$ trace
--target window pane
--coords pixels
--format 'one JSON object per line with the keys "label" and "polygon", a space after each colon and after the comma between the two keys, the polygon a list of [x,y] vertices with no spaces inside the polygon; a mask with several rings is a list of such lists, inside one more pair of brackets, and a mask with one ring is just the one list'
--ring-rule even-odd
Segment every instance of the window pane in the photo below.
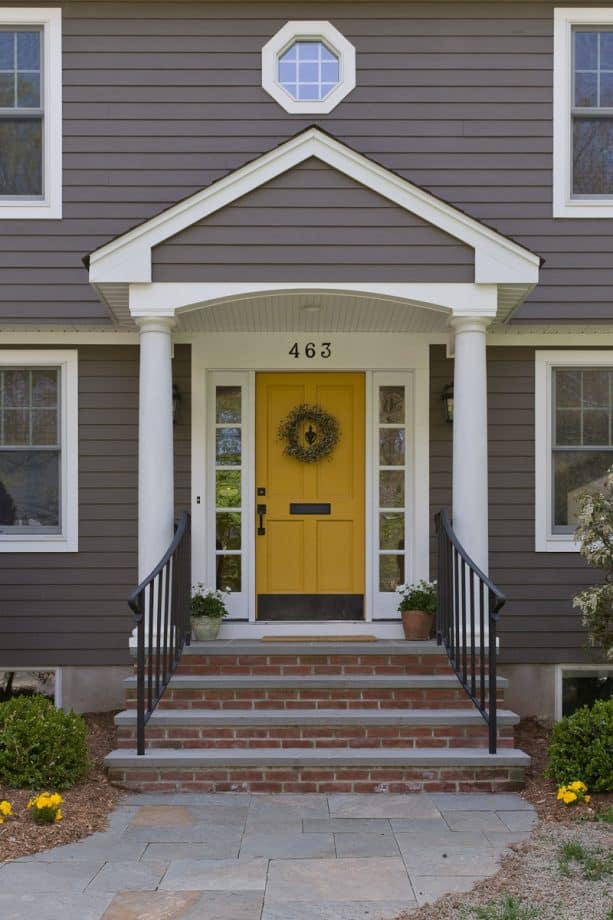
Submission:
{"label": "window pane", "polygon": [[404,583],[404,555],[379,555],[379,590],[382,592],[391,592],[395,590],[398,585]]}
{"label": "window pane", "polygon": [[216,473],[216,506],[221,508],[228,507],[238,507],[241,503],[241,471],[232,471],[218,470]]}
{"label": "window pane", "polygon": [[613,73],[600,73],[600,105],[604,107],[613,107]]}
{"label": "window pane", "polygon": [[0,521],[5,526],[10,526],[59,528],[59,455],[57,451],[16,451],[2,450],[0,454]]}
{"label": "window pane", "polygon": [[241,419],[241,390],[240,386],[220,386],[216,388],[216,420],[218,424],[240,423]]}
{"label": "window pane", "polygon": [[32,390],[31,399],[33,407],[55,408],[57,405],[58,371],[54,369],[48,370],[34,370],[31,372]]}
{"label": "window pane", "polygon": [[14,51],[15,45],[14,36],[14,32],[4,31],[0,31],[0,70],[14,70],[15,66],[15,60]]}
{"label": "window pane", "polygon": [[577,446],[581,444],[581,410],[565,410],[561,409],[556,412],[556,434],[555,443],[559,446]]}
{"label": "window pane", "polygon": [[579,30],[575,30],[575,69],[597,69],[597,43],[598,33]]}
{"label": "window pane", "polygon": [[14,120],[0,120],[0,196],[42,196],[42,121],[38,119],[24,119]]}
{"label": "window pane", "polygon": [[19,108],[40,108],[40,75],[33,73],[19,73],[17,76],[17,103]]}
{"label": "window pane", "polygon": [[585,490],[596,491],[602,488],[608,469],[613,463],[613,451],[565,451],[553,453],[554,477],[554,525],[559,527],[576,526],[581,492]]}
{"label": "window pane", "polygon": [[21,408],[28,407],[30,403],[30,374],[29,370],[19,369],[7,370],[3,372],[3,406],[6,408]]}
{"label": "window pane", "polygon": [[32,431],[32,439],[31,443],[37,445],[57,445],[59,440],[58,436],[57,413],[57,409],[35,409],[31,411]]}
{"label": "window pane", "polygon": [[380,423],[392,423],[403,424],[405,420],[405,388],[402,386],[381,386],[379,392],[379,419]]}
{"label": "window pane", "polygon": [[558,369],[555,372],[556,388],[556,404],[558,408],[580,407],[581,403],[581,370],[576,369],[570,370],[564,370]]}
{"label": "window pane", "polygon": [[400,472],[392,471],[380,471],[380,497],[379,504],[381,508],[404,508],[404,488],[405,476],[404,471]]}
{"label": "window pane", "polygon": [[15,77],[13,73],[0,73],[0,108],[5,107],[13,108],[15,103]]}
{"label": "window pane", "polygon": [[599,33],[600,45],[600,59],[599,64],[601,70],[613,70],[613,32],[609,30]]}
{"label": "window pane", "polygon": [[610,372],[607,370],[585,370],[583,373],[583,403],[584,407],[592,407],[609,408],[609,390]]}
{"label": "window pane", "polygon": [[403,428],[397,428],[393,429],[379,429],[379,439],[380,453],[379,462],[381,466],[399,466],[404,465],[405,459],[405,432]]}
{"label": "window pane", "polygon": [[3,419],[3,444],[11,446],[26,445],[30,444],[29,411],[26,409],[5,409]]}
{"label": "window pane", "polygon": [[400,512],[385,512],[380,514],[380,530],[379,543],[380,549],[390,549],[403,550],[405,545],[404,518],[404,513]]}
{"label": "window pane", "polygon": [[613,674],[605,671],[596,674],[588,673],[578,670],[573,672],[565,670],[563,674],[562,685],[562,715],[567,716],[583,706],[592,706],[596,700],[606,700],[613,697]]}
{"label": "window pane", "polygon": [[597,73],[577,73],[575,77],[575,106],[582,107],[593,107],[597,106],[598,94],[598,77]]}
{"label": "window pane", "polygon": [[241,592],[241,555],[218,555],[216,558],[216,587],[220,590],[230,590],[234,592]]}
{"label": "window pane", "polygon": [[576,117],[573,124],[573,193],[578,195],[585,194],[600,194],[607,195],[613,193],[613,158],[609,155],[613,145],[613,119],[602,118]]}
{"label": "window pane", "polygon": [[218,513],[216,516],[216,548],[219,550],[239,550],[241,547],[241,516],[240,512],[234,512],[232,513]]}
{"label": "window pane", "polygon": [[216,462],[220,465],[229,465],[236,466],[241,464],[241,428],[217,428],[216,439]]}
{"label": "window pane", "polygon": [[17,33],[17,70],[29,70],[40,71],[40,31],[24,31]]}

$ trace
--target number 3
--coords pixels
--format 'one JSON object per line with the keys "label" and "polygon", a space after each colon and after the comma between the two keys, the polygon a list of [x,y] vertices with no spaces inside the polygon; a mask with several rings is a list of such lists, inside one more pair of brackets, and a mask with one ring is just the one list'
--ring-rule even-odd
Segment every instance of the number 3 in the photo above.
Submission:
{"label": "number 3", "polygon": [[331,355],[331,342],[322,342],[321,358],[328,359]]}

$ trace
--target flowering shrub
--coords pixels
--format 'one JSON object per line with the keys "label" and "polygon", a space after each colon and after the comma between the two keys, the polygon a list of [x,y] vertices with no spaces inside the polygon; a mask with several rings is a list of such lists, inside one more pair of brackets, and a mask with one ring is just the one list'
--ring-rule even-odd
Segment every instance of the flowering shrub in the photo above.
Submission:
{"label": "flowering shrub", "polygon": [[3,824],[8,817],[12,817],[13,813],[11,803],[5,799],[0,802],[0,825]]}
{"label": "flowering shrub", "polygon": [[591,796],[587,795],[588,787],[581,781],[577,780],[567,785],[563,785],[559,787],[557,795],[557,800],[563,802],[566,806],[584,803],[588,804],[591,800]]}
{"label": "flowering shrub", "polygon": [[576,531],[576,538],[580,543],[580,553],[590,565],[600,568],[604,574],[604,583],[587,588],[574,597],[573,605],[581,610],[583,626],[587,629],[591,642],[600,646],[609,659],[613,660],[613,467],[609,471],[602,491],[595,493],[584,493],[581,498],[581,509],[579,515],[579,525]]}
{"label": "flowering shrub", "polygon": [[31,812],[33,820],[37,824],[52,824],[58,821],[62,820],[62,812],[60,807],[64,800],[58,793],[51,794],[46,791],[32,798],[28,803],[27,807]]}
{"label": "flowering shrub", "polygon": [[419,610],[424,612],[435,613],[437,605],[437,581],[427,582],[421,579],[417,584],[411,585],[402,584],[397,587],[396,590],[400,597],[399,606],[399,611],[412,610]]}
{"label": "flowering shrub", "polygon": [[224,618],[227,614],[227,609],[225,605],[225,597],[227,593],[230,593],[228,588],[225,593],[224,591],[207,588],[202,583],[198,583],[193,586],[192,592],[191,609],[191,616],[194,617]]}
{"label": "flowering shrub", "polygon": [[599,701],[591,707],[583,707],[554,725],[549,750],[549,765],[545,774],[561,785],[575,782],[575,777],[580,776],[593,792],[606,792],[613,791],[613,698]]}

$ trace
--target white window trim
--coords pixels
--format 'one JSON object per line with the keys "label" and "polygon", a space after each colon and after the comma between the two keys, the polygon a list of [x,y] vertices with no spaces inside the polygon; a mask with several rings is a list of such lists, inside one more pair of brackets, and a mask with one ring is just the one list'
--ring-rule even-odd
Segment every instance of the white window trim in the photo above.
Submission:
{"label": "white window trim", "polygon": [[61,510],[62,532],[58,534],[0,534],[0,553],[28,553],[77,552],[78,547],[78,350],[61,350],[48,349],[44,350],[0,350],[0,364],[2,368],[10,367],[51,366],[60,368],[61,471]]}
{"label": "white window trim", "polygon": [[565,351],[535,351],[535,552],[579,552],[580,547],[572,533],[552,533],[551,514],[553,489],[552,474],[552,441],[553,413],[552,372],[554,368],[567,366],[578,367],[613,366],[613,350],[595,351],[563,350]]}
{"label": "white window trim", "polygon": [[[262,87],[290,114],[329,114],[356,86],[356,57],[355,48],[329,21],[289,21],[262,47]],[[339,57],[340,71],[339,85],[322,100],[295,100],[277,81],[277,61],[279,56],[292,43],[299,40],[321,41],[330,47]]]}
{"label": "white window trim", "polygon": [[43,198],[38,200],[0,199],[0,219],[61,219],[62,215],[62,21],[60,8],[14,8],[0,7],[0,26],[36,25],[42,27],[43,99]]}
{"label": "white window trim", "polygon": [[613,7],[595,8],[558,8],[554,12],[553,137],[553,216],[557,218],[613,218],[613,196],[607,198],[597,197],[590,199],[572,197],[572,123],[571,116],[572,94],[572,29],[578,25],[613,25]]}
{"label": "white window trim", "polygon": [[564,672],[569,671],[580,671],[589,676],[590,673],[597,674],[604,672],[613,674],[613,666],[605,664],[598,665],[592,664],[574,664],[567,663],[555,665],[555,700],[554,717],[556,721],[560,721],[563,717],[562,713],[563,703],[563,682]]}

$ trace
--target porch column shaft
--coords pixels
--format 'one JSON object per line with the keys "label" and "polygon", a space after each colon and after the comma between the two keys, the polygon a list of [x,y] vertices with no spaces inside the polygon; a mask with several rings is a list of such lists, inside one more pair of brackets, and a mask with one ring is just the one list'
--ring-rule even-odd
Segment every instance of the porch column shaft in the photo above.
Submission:
{"label": "porch column shaft", "polygon": [[451,321],[455,334],[454,378],[453,463],[453,526],[458,538],[472,559],[484,573],[488,574],[488,455],[487,410],[486,331],[489,320],[459,317]]}
{"label": "porch column shaft", "polygon": [[159,562],[170,544],[174,531],[174,484],[172,384],[172,344],[171,335],[174,319],[164,318],[138,320],[140,344],[139,403],[139,473],[138,496],[139,513],[138,534],[138,561],[139,581],[143,580]]}

